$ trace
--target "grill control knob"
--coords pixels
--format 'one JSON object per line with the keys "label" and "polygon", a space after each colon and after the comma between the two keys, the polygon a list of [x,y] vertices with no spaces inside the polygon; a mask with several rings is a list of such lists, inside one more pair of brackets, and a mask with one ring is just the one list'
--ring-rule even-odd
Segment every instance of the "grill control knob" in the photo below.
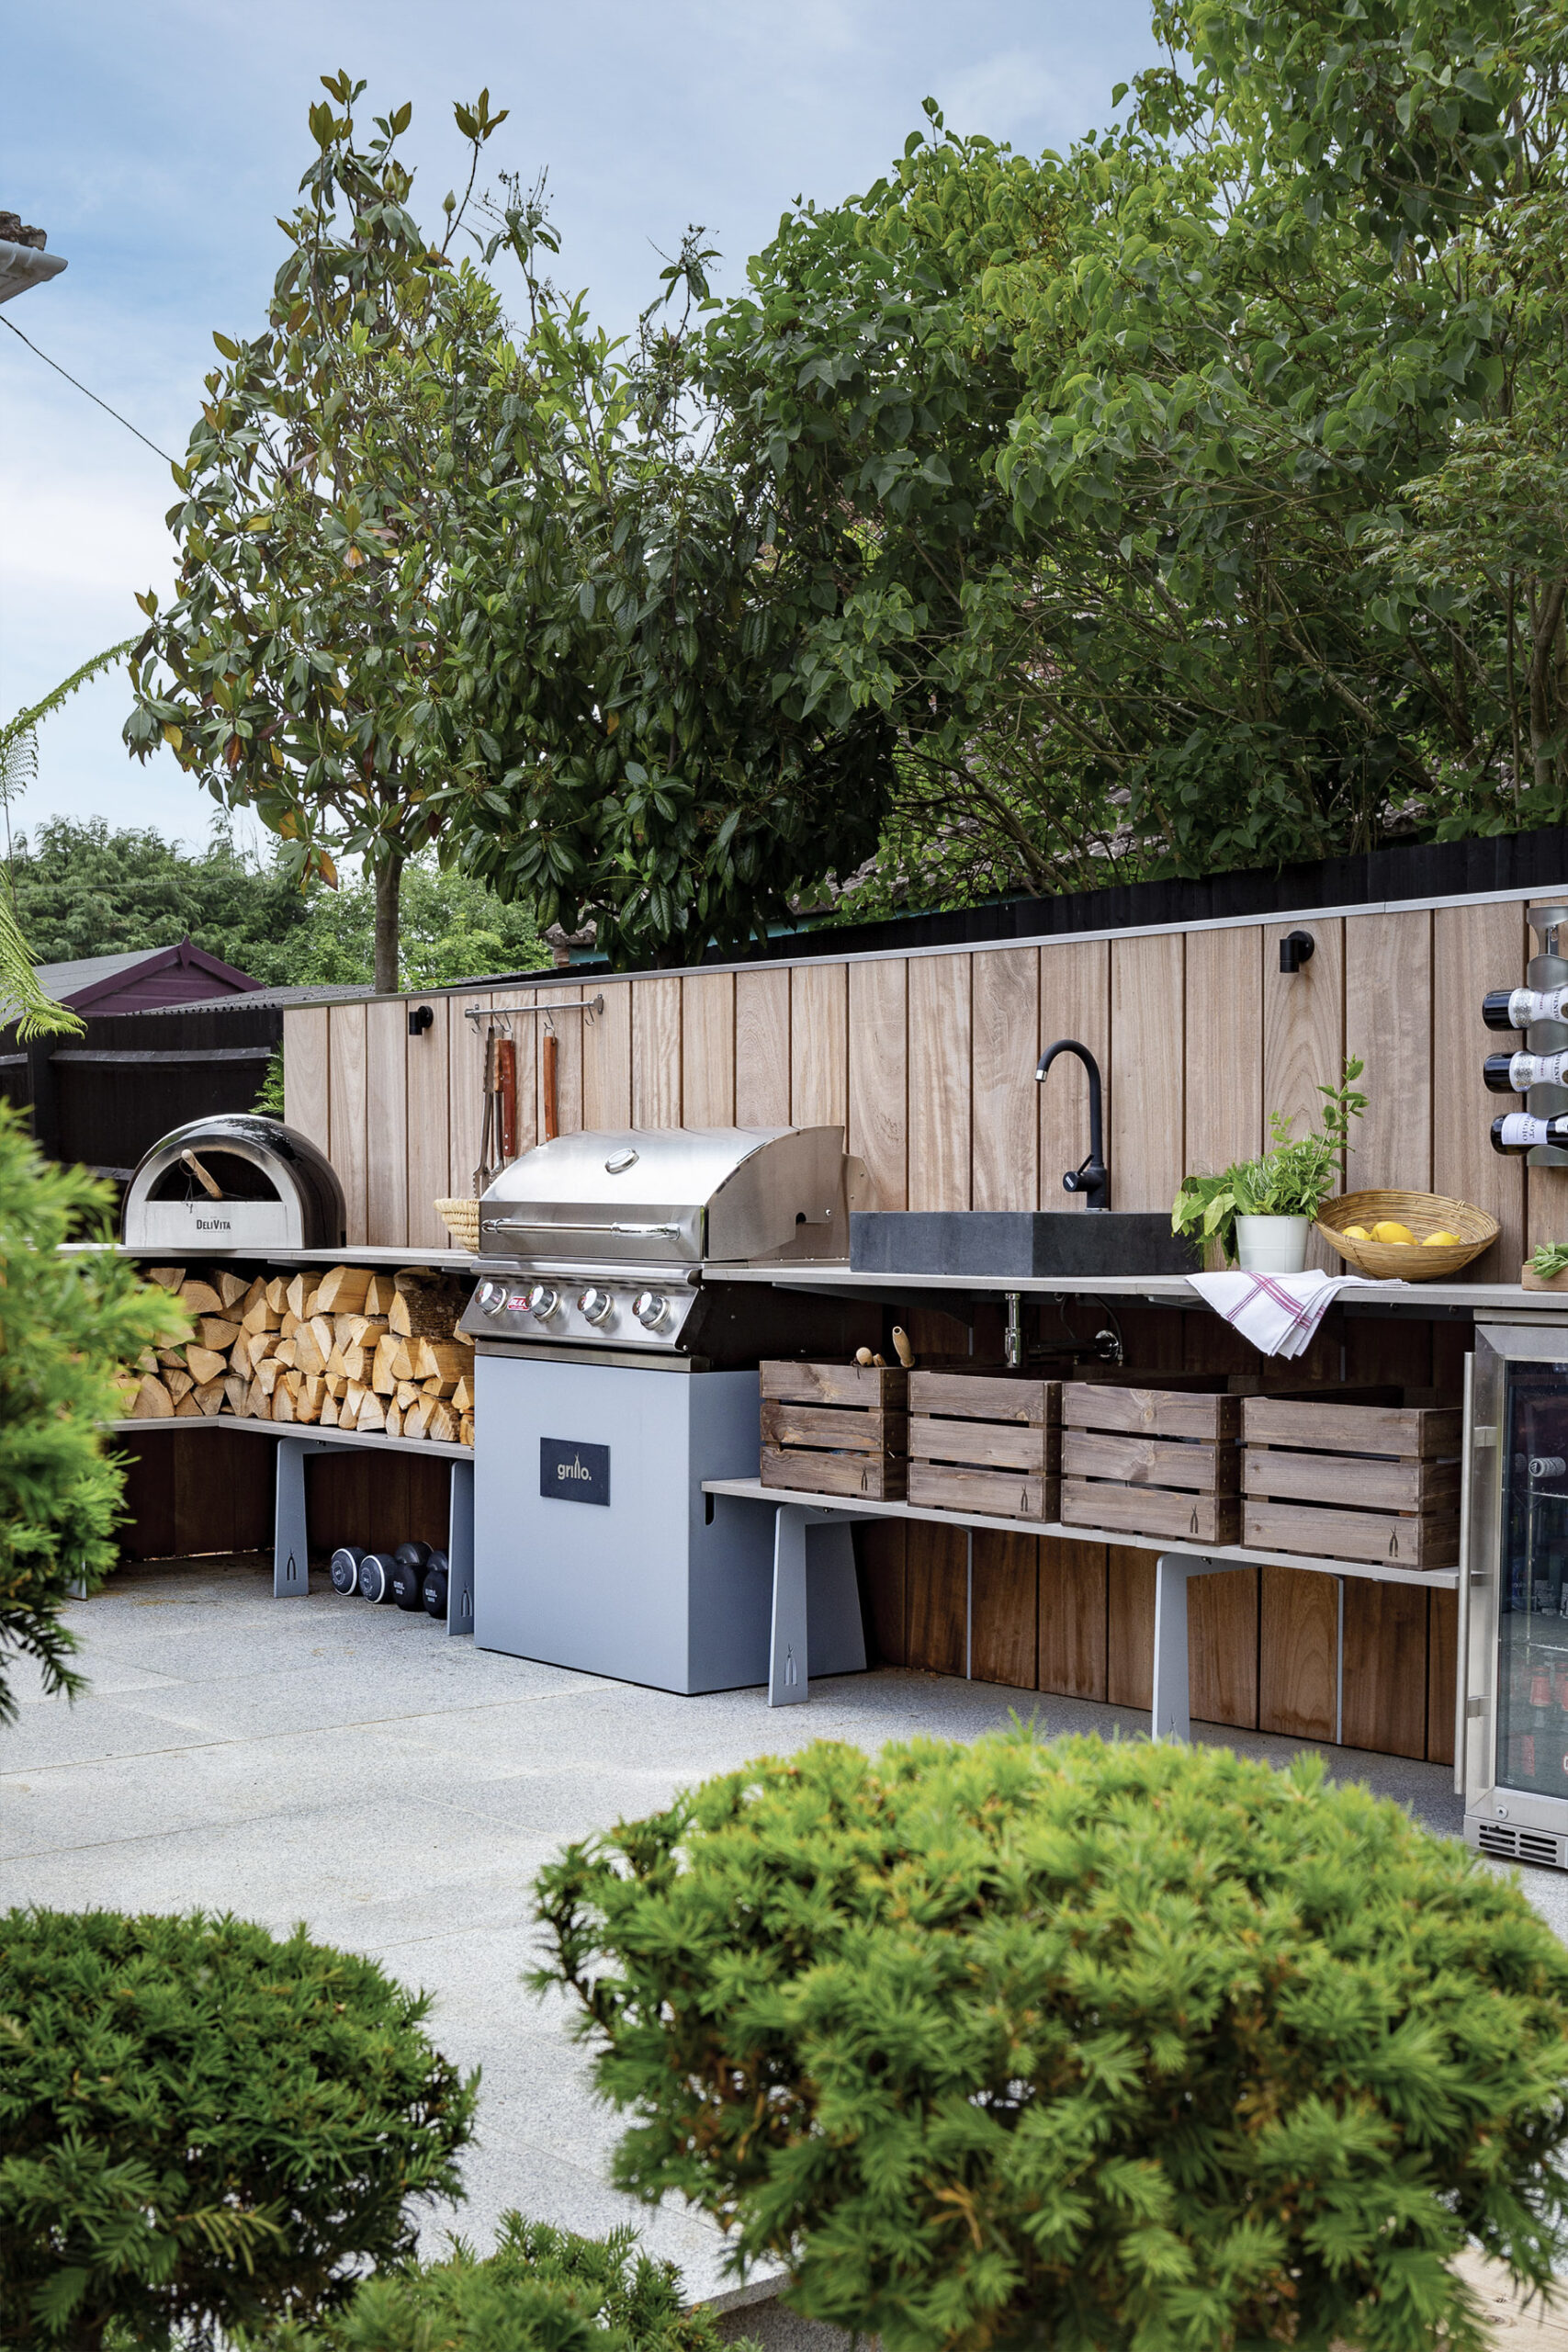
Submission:
{"label": "grill control knob", "polygon": [[607,1319],[615,1304],[613,1295],[600,1286],[590,1286],[581,1295],[578,1302],[579,1310],[589,1324],[595,1326],[602,1325]]}
{"label": "grill control knob", "polygon": [[507,1293],[505,1284],[487,1280],[480,1283],[477,1293],[479,1306],[485,1315],[492,1317],[502,1312],[506,1304]]}
{"label": "grill control knob", "polygon": [[540,1321],[547,1321],[558,1310],[560,1303],[558,1292],[545,1283],[536,1283],[530,1287],[524,1302],[528,1312]]}
{"label": "grill control knob", "polygon": [[669,1318],[670,1302],[665,1295],[646,1290],[637,1295],[633,1303],[633,1311],[639,1323],[649,1331],[656,1330]]}

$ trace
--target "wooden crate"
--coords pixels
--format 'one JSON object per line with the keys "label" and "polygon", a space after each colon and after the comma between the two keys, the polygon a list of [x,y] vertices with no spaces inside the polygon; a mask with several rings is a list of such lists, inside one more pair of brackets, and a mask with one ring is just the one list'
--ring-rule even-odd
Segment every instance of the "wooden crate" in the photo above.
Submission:
{"label": "wooden crate", "polygon": [[902,1369],[840,1363],[774,1361],[761,1364],[761,1479],[765,1486],[879,1500],[904,1499],[908,1438],[908,1374]]}
{"label": "wooden crate", "polygon": [[1458,1406],[1371,1405],[1260,1396],[1244,1399],[1243,1541],[1256,1548],[1412,1567],[1446,1568],[1458,1563],[1462,1413]]}
{"label": "wooden crate", "polygon": [[1059,1505],[1061,1382],[1021,1374],[924,1368],[909,1374],[908,1501],[927,1507],[1032,1520],[1055,1520]]}
{"label": "wooden crate", "polygon": [[1061,1517],[1064,1523],[1212,1544],[1229,1544],[1241,1540],[1240,1472],[1241,1397],[1214,1389],[1143,1387],[1096,1382],[1068,1382],[1063,1387]]}

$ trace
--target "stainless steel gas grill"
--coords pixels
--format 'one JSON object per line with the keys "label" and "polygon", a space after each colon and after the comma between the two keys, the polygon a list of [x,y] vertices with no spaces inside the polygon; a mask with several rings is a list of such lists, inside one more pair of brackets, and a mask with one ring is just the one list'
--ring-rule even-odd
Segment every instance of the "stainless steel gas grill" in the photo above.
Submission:
{"label": "stainless steel gas grill", "polygon": [[576,1134],[549,1140],[511,1163],[481,1200],[479,1250],[483,1261],[515,1260],[515,1278],[490,1273],[479,1285],[463,1326],[473,1337],[549,1347],[701,1356],[709,1363],[754,1361],[772,1345],[753,1305],[736,1322],[730,1293],[702,1286],[704,1264],[843,1260],[847,1254],[846,1165],[840,1128],[680,1129]]}
{"label": "stainless steel gas grill", "polygon": [[[680,1129],[580,1134],[551,1139],[508,1166],[480,1202],[480,1281],[460,1327],[476,1341],[475,1628],[479,1645],[684,1693],[763,1682],[767,1674],[773,1541],[763,1515],[702,1492],[704,1479],[755,1474],[759,1450],[758,1361],[763,1355],[852,1351],[867,1308],[750,1285],[707,1283],[705,1270],[721,1265],[839,1261],[847,1257],[846,1165],[840,1129]],[[864,1652],[842,1527],[822,1531],[821,1619],[812,1626],[813,1674],[863,1667]]]}

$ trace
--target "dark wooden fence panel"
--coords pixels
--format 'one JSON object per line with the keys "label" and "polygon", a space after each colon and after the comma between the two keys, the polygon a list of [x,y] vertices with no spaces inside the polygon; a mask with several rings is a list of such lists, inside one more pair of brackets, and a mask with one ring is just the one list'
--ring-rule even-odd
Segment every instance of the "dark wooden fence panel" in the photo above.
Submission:
{"label": "dark wooden fence panel", "polygon": [[31,1111],[35,1136],[51,1158],[76,1163],[124,1182],[147,1150],[173,1128],[195,1119],[254,1107],[269,1057],[282,1044],[283,1014],[277,1006],[242,1003],[230,1007],[89,1017],[81,1036],[43,1039],[24,1049],[10,1032],[0,1036],[0,1080],[8,1101]]}

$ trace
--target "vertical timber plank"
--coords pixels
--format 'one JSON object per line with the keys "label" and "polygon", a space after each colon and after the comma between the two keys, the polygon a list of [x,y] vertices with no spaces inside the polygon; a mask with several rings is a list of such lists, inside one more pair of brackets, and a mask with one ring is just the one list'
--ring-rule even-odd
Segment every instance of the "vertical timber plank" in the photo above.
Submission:
{"label": "vertical timber plank", "polygon": [[431,1029],[407,1040],[408,1168],[407,1183],[407,1232],[412,1246],[450,1247],[450,1238],[434,1206],[434,1200],[447,1193],[449,1163],[448,1098],[449,1027],[453,1011],[446,997],[429,1000],[434,1017]]}
{"label": "vertical timber plank", "polygon": [[1219,1172],[1235,1160],[1256,1156],[1263,1142],[1262,1074],[1263,1046],[1259,982],[1260,944],[1256,925],[1191,933],[1187,940],[1185,970],[1187,1062],[1185,1112],[1185,1172]]}
{"label": "vertical timber plank", "polygon": [[908,1030],[907,959],[891,958],[851,965],[848,969],[848,1151],[864,1163],[871,1193],[865,1205],[883,1210],[902,1210],[908,1204]]}
{"label": "vertical timber plank", "polygon": [[736,977],[736,1118],[739,1126],[766,1128],[788,1125],[791,1122],[791,975],[786,967],[739,971]]}
{"label": "vertical timber plank", "polygon": [[[1280,943],[1296,924],[1263,926],[1263,1006],[1265,1143],[1269,1114],[1295,1116],[1294,1135],[1301,1136],[1318,1126],[1323,1107],[1317,1086],[1337,1083],[1342,1070],[1344,1047],[1344,924],[1342,919],[1313,917],[1309,922],[1315,953],[1293,976],[1279,969]],[[1308,1267],[1344,1272],[1343,1263],[1317,1234],[1309,1235]]]}
{"label": "vertical timber plank", "polygon": [[1107,1546],[1070,1539],[1039,1538],[1037,1687],[1043,1691],[1103,1702],[1107,1695]]}
{"label": "vertical timber plank", "polygon": [[1038,1623],[1039,1539],[1027,1534],[976,1530],[973,1535],[970,1670],[974,1679],[1031,1690],[1036,1688]]}
{"label": "vertical timber plank", "polygon": [[1426,1755],[1427,1696],[1427,1592],[1419,1588],[1346,1578],[1344,1589],[1343,1739],[1345,1746],[1418,1758]]}
{"label": "vertical timber plank", "polygon": [[682,982],[682,1124],[693,1127],[727,1127],[735,1125],[735,979],[730,973],[706,973],[688,976]]}
{"label": "vertical timber plank", "polygon": [[340,1003],[331,1008],[332,1029],[329,1058],[330,1158],[344,1194],[347,1241],[351,1244],[367,1241],[367,1006],[362,1003]]}
{"label": "vertical timber plank", "polygon": [[[1111,1063],[1110,946],[1105,941],[1043,945],[1039,952],[1040,974],[1039,1043],[1042,1050],[1061,1037],[1076,1038],[1094,1054],[1101,1072],[1105,1134],[1108,1150],[1113,1136],[1114,1074]],[[1084,1197],[1063,1191],[1062,1175],[1082,1162],[1089,1145],[1088,1074],[1075,1057],[1063,1057],[1035,1091],[1038,1098],[1038,1206],[1043,1209],[1084,1210]],[[1119,1195],[1113,1173],[1112,1206],[1127,1206],[1131,1200]]]}
{"label": "vertical timber plank", "polygon": [[971,1077],[971,956],[912,956],[908,975],[908,1203],[913,1210],[966,1210],[970,1207]]}
{"label": "vertical timber plank", "polygon": [[1032,1211],[1038,1199],[1038,1087],[1033,1074],[1039,1055],[1039,951],[1032,947],[976,953],[972,959],[973,1090],[972,1205],[976,1209]]}
{"label": "vertical timber plank", "polygon": [[788,974],[790,996],[790,1097],[792,1124],[797,1126],[826,1125],[847,1127],[847,968],[842,963],[797,967]]}
{"label": "vertical timber plank", "polygon": [[482,1129],[484,1051],[482,1027],[465,1017],[468,1007],[490,1009],[489,993],[465,993],[447,1000],[448,1169],[448,1196],[463,1199],[473,1195],[473,1177],[479,1159]]}
{"label": "vertical timber plank", "polygon": [[402,1247],[408,1240],[408,1198],[407,1006],[401,999],[375,1000],[366,1004],[366,1180],[367,1200],[366,1239],[374,1246]]}
{"label": "vertical timber plank", "polygon": [[1109,1152],[1111,1173],[1111,1205],[1123,1209],[1168,1210],[1184,1171],[1184,1071],[1185,1066],[1184,938],[1173,934],[1113,940],[1111,944],[1112,1085]]}
{"label": "vertical timber plank", "polygon": [[[1345,1190],[1389,1188],[1431,1190],[1433,1108],[1432,913],[1419,910],[1346,918],[1345,924],[1345,1054],[1366,1064],[1360,1086],[1370,1098],[1367,1110],[1352,1129]],[[1440,1080],[1446,1101],[1447,1070]]]}
{"label": "vertical timber plank", "polygon": [[1107,1699],[1111,1704],[1146,1710],[1152,1708],[1156,1553],[1129,1546],[1108,1545],[1107,1550]]}
{"label": "vertical timber plank", "polygon": [[1435,1589],[1428,1594],[1429,1608],[1427,1650],[1427,1758],[1430,1763],[1453,1763],[1457,1689],[1458,1595],[1454,1592]]}
{"label": "vertical timber plank", "polygon": [[329,1053],[331,1010],[322,1004],[287,1011],[284,1015],[285,1092],[288,1124],[330,1157]]}
{"label": "vertical timber plank", "polygon": [[1247,1729],[1257,1728],[1258,1709],[1258,1627],[1259,1609],[1258,1570],[1243,1570],[1190,1579],[1188,1589],[1190,1713],[1196,1719]]}
{"label": "vertical timber plank", "polygon": [[1338,1579],[1318,1572],[1264,1566],[1261,1569],[1258,1728],[1283,1736],[1333,1742],[1337,1735]]}
{"label": "vertical timber plank", "polygon": [[906,1521],[907,1662],[910,1667],[963,1678],[967,1663],[967,1547],[964,1531],[916,1521]]}
{"label": "vertical timber plank", "polygon": [[1516,1283],[1524,1252],[1525,1172],[1521,1160],[1495,1154],[1490,1145],[1490,1125],[1500,1102],[1485,1091],[1481,1072],[1483,1056],[1495,1041],[1482,1024],[1480,1005],[1485,990],[1521,985],[1527,955],[1525,915],[1520,902],[1438,908],[1433,916],[1433,1069],[1442,1108],[1433,1131],[1433,1190],[1485,1209],[1499,1221],[1500,1239],[1465,1269],[1464,1280]]}
{"label": "vertical timber plank", "polygon": [[592,993],[603,995],[605,1009],[599,1014],[584,1017],[583,1053],[583,1121],[588,1131],[622,1131],[631,1127],[632,988],[627,982],[594,981]]}
{"label": "vertical timber plank", "polygon": [[682,1124],[682,979],[674,975],[632,982],[632,1093],[633,1125],[635,1128],[676,1127]]}
{"label": "vertical timber plank", "polygon": [[873,1650],[884,1664],[901,1666],[907,1662],[906,1556],[906,1526],[900,1521],[871,1521],[852,1529],[863,1608]]}

